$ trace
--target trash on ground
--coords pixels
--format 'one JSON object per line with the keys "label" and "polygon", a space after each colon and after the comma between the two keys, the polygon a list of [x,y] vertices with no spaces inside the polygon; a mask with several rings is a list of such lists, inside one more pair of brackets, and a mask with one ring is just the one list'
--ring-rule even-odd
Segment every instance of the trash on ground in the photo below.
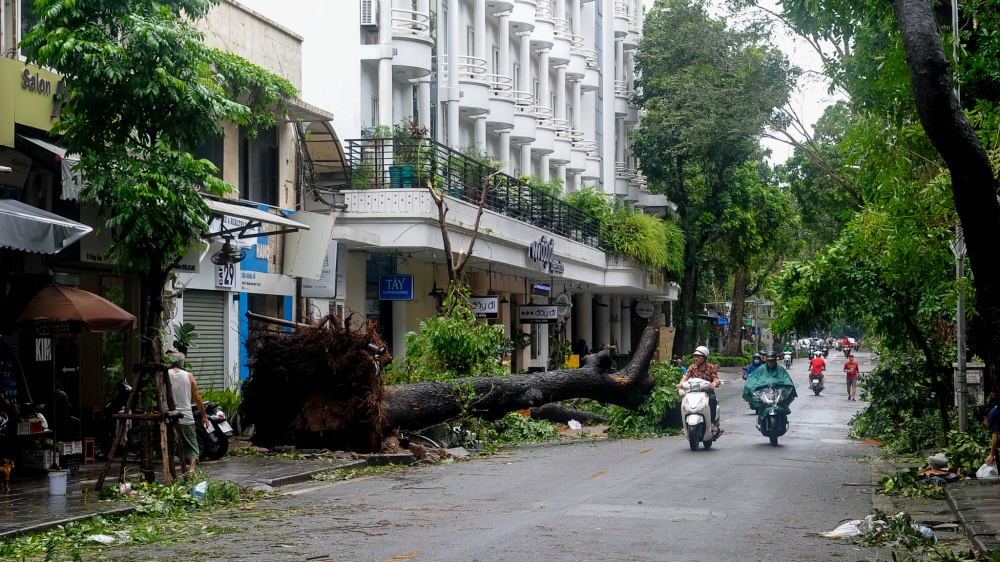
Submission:
{"label": "trash on ground", "polygon": [[571,429],[576,430],[578,430],[582,428],[582,424],[578,421],[574,419],[572,419],[568,421],[568,425]]}
{"label": "trash on ground", "polygon": [[862,520],[851,520],[842,523],[832,531],[818,534],[823,537],[838,538],[867,537],[875,537],[879,542],[888,541],[884,544],[901,544],[907,540],[906,536],[916,535],[935,544],[938,540],[934,532],[930,527],[913,523],[909,515],[902,512],[889,518],[877,511],[877,515],[868,515]]}
{"label": "trash on ground", "polygon": [[857,526],[863,521],[859,520],[852,520],[843,523],[833,530],[829,532],[819,533],[820,536],[831,538],[843,538],[859,536],[860,532]]}
{"label": "trash on ground", "polygon": [[996,464],[984,464],[977,470],[976,474],[977,478],[982,479],[998,478],[998,470]]}
{"label": "trash on ground", "polygon": [[943,453],[938,453],[927,458],[927,463],[929,467],[940,469],[946,468],[949,464],[949,460],[947,456]]}
{"label": "trash on ground", "polygon": [[200,501],[204,501],[207,491],[207,481],[200,482],[192,489],[190,493],[196,500]]}
{"label": "trash on ground", "polygon": [[87,537],[85,540],[100,543],[106,545],[110,545],[116,542],[116,538],[109,535],[103,534],[95,534]]}

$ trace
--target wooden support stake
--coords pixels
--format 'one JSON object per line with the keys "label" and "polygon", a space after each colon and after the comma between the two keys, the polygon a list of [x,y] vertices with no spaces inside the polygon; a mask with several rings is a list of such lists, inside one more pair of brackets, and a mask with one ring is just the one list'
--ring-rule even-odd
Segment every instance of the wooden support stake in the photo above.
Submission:
{"label": "wooden support stake", "polygon": [[[107,453],[107,459],[95,486],[95,491],[100,491],[103,487],[104,482],[112,464],[115,452],[117,449],[125,432],[127,420],[119,419],[117,425],[116,433],[110,449]],[[124,409],[125,413],[131,413],[133,409],[141,382],[143,373],[141,368],[134,368],[135,375],[133,381],[132,389],[130,393]],[[127,454],[127,447],[123,451],[122,474],[123,479]]]}
{"label": "wooden support stake", "polygon": [[[169,464],[170,458],[168,454],[168,435],[167,418],[161,415],[159,423],[161,458],[164,477],[164,483],[168,485],[172,483],[171,475],[169,469]],[[166,402],[165,389],[165,373],[163,369],[158,369],[155,376],[156,388],[157,406],[160,412],[164,412],[167,406]]]}

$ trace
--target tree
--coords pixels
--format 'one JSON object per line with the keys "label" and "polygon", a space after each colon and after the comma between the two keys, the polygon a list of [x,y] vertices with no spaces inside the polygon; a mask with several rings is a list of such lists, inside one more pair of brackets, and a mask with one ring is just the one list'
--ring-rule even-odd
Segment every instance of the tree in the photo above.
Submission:
{"label": "tree", "polygon": [[731,171],[757,159],[760,137],[774,115],[774,108],[784,105],[797,73],[779,51],[767,45],[766,37],[755,29],[729,29],[725,20],[710,17],[702,1],[658,0],[646,17],[643,37],[636,55],[641,95],[639,100],[647,113],[635,137],[634,148],[652,188],[667,195],[674,203],[685,238],[684,265],[675,349],[684,349],[690,345],[702,274],[709,261],[703,250],[726,234],[720,216],[741,203],[731,192]]}
{"label": "tree", "polygon": [[209,161],[196,159],[190,152],[212,136],[222,136],[225,120],[245,127],[250,131],[273,125],[275,106],[281,111],[282,99],[296,94],[292,84],[234,55],[204,46],[202,33],[193,25],[220,0],[164,0],[114,1],[35,0],[33,10],[37,22],[20,43],[30,63],[48,67],[61,74],[67,83],[59,122],[52,129],[69,151],[82,155],[78,167],[87,183],[80,196],[82,203],[98,205],[115,240],[106,257],[121,272],[139,275],[141,292],[142,363],[153,366],[162,362],[161,326],[162,289],[173,264],[201,241],[209,212],[201,193],[220,196],[234,189],[214,175],[218,170]]}

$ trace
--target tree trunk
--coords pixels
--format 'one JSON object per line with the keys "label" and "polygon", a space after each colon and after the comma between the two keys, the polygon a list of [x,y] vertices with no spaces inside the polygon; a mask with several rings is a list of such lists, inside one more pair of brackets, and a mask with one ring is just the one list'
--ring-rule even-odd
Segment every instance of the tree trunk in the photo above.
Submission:
{"label": "tree trunk", "polygon": [[733,286],[733,305],[730,314],[730,319],[729,330],[725,339],[722,354],[728,356],[736,356],[741,355],[743,317],[743,311],[745,300],[747,281],[745,268],[740,267],[735,271]]}
{"label": "tree trunk", "polygon": [[963,229],[976,290],[976,309],[982,318],[982,340],[989,343],[982,349],[988,370],[987,389],[1000,390],[1000,377],[996,376],[1000,351],[1000,260],[995,259],[995,237],[1000,228],[1000,205],[997,200],[997,183],[988,157],[966,117],[952,87],[949,64],[942,45],[930,0],[894,0],[893,5],[903,40],[915,104],[927,136],[945,161],[952,177],[952,189],[956,210]]}
{"label": "tree trunk", "polygon": [[643,402],[655,385],[655,380],[646,373],[659,337],[655,328],[646,328],[631,361],[621,372],[608,374],[603,371],[611,365],[610,350],[605,350],[589,355],[581,368],[517,375],[495,378],[482,377],[457,380],[453,382],[420,382],[386,388],[382,405],[385,431],[422,429],[464,415],[472,415],[485,419],[498,419],[508,412],[537,407],[552,402],[576,398],[587,398],[635,410]]}

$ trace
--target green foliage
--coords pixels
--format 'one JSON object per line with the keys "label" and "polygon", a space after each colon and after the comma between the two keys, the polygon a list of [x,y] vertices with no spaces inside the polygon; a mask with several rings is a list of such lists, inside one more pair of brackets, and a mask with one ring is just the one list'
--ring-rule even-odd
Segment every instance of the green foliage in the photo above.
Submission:
{"label": "green foliage", "polygon": [[189,349],[196,349],[199,347],[193,341],[200,338],[200,334],[196,330],[196,325],[189,322],[182,323],[184,324],[174,323],[174,335],[173,348],[182,353],[187,354]]}
{"label": "green foliage", "polygon": [[496,437],[497,442],[504,444],[515,444],[558,440],[560,436],[553,423],[543,420],[538,420],[524,416],[517,412],[508,412],[500,421],[501,430]]}
{"label": "green foliage", "polygon": [[605,194],[591,186],[582,186],[579,190],[566,194],[563,199],[567,203],[581,210],[598,217],[603,222],[612,214],[612,202]]}
{"label": "green foliage", "polygon": [[352,165],[350,171],[350,186],[352,190],[360,190],[369,189],[373,187],[372,181],[375,177],[375,164],[373,159],[363,158]]}
{"label": "green foliage", "polygon": [[965,433],[951,430],[947,435],[947,446],[941,450],[949,460],[949,467],[958,469],[961,476],[974,476],[977,470],[982,464],[989,453],[987,445],[989,443],[990,435],[987,428],[978,423],[969,423],[969,432]]}
{"label": "green foliage", "polygon": [[675,386],[683,376],[680,369],[667,363],[652,361],[648,372],[656,381],[655,387],[638,409],[634,411],[617,406],[606,406],[603,413],[608,421],[610,437],[623,438],[638,438],[660,436],[666,433],[663,423],[666,413],[680,403],[680,399]]}
{"label": "green foliage", "polygon": [[665,221],[653,216],[631,211],[624,208],[619,208],[607,218],[604,224],[602,238],[609,253],[624,256],[655,269],[667,269],[674,272],[680,272],[683,267],[683,252],[684,236],[680,229],[671,221]]}
{"label": "green foliage", "polygon": [[237,413],[239,406],[242,402],[243,398],[238,389],[207,389],[203,390],[199,389],[203,401],[212,401],[218,403],[221,410],[228,416],[233,416]]}
{"label": "green foliage", "polygon": [[500,376],[508,373],[498,359],[498,353],[506,347],[502,326],[485,324],[476,319],[468,300],[468,289],[462,289],[457,291],[450,291],[443,304],[443,313],[426,321],[420,321],[420,332],[409,332],[404,337],[407,344],[407,354],[403,360],[396,359],[383,373],[386,384],[402,384],[413,382],[431,380],[447,381],[462,377],[491,376]]}
{"label": "green foliage", "polygon": [[883,513],[875,508],[872,512],[873,525],[871,530],[857,539],[858,544],[868,547],[895,548],[901,548],[909,550],[921,547],[931,547],[936,539],[924,535],[917,527],[909,514],[901,513],[890,516]]}
{"label": "green foliage", "polygon": [[882,488],[882,493],[891,496],[900,496],[914,498],[945,499],[944,489],[940,486],[924,484],[918,484],[918,468],[914,467],[910,467],[901,471],[898,475],[886,475],[881,478],[879,484]]}

